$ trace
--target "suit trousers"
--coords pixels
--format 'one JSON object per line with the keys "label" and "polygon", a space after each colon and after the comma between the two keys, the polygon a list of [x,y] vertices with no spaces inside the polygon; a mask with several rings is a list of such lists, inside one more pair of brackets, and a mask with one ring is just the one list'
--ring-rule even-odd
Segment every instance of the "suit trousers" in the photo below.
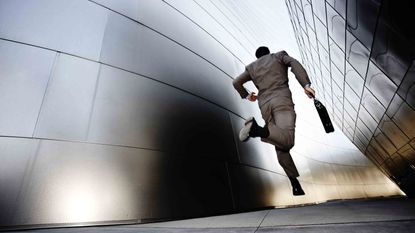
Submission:
{"label": "suit trousers", "polygon": [[295,124],[296,116],[292,102],[291,97],[287,100],[283,99],[288,97],[281,98],[274,98],[264,104],[260,107],[262,116],[265,121],[268,128],[270,135],[266,138],[261,138],[262,141],[269,143],[275,146],[276,151],[278,160],[288,177],[298,177],[299,175],[298,171],[296,167],[289,151],[294,146],[295,132]]}

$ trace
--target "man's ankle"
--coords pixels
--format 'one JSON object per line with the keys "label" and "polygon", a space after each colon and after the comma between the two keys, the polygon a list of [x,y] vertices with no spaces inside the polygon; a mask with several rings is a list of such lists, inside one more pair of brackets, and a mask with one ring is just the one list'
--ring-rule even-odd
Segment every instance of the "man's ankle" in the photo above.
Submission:
{"label": "man's ankle", "polygon": [[290,181],[292,186],[296,186],[299,185],[299,182],[297,178],[295,177],[288,177]]}
{"label": "man's ankle", "polygon": [[253,124],[250,133],[250,137],[256,137],[267,138],[269,135],[270,134],[268,129],[267,126],[263,127],[261,127],[257,124],[255,120],[254,119]]}

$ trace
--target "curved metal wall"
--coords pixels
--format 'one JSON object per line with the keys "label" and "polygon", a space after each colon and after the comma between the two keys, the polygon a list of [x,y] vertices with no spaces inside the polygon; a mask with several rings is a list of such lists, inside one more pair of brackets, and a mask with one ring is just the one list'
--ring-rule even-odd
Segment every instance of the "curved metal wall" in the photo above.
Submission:
{"label": "curved metal wall", "polygon": [[298,1],[286,0],[296,33],[298,43],[301,48],[303,61],[314,73],[316,86],[324,95],[325,102],[329,107],[332,117],[336,123],[353,143],[409,196],[415,196],[414,184],[415,180],[415,125],[413,119],[415,115],[414,88],[414,81],[415,37],[412,31],[413,23],[412,15],[415,8],[414,2],[409,0],[399,1],[384,0],[368,1],[346,0],[337,1],[327,0],[304,0]]}
{"label": "curved metal wall", "polygon": [[[170,0],[162,1],[76,0],[72,1],[54,0],[21,1],[2,0],[0,6],[0,157],[0,229],[15,228],[123,223],[137,223],[147,221],[201,216],[247,210],[269,206],[284,206],[338,199],[401,194],[399,190],[370,163],[355,147],[342,143],[347,139],[341,134],[325,135],[314,112],[313,120],[303,117],[314,110],[310,106],[298,109],[297,145],[293,151],[294,160],[298,165],[307,195],[303,197],[292,197],[288,180],[278,163],[272,147],[255,140],[241,144],[237,139],[238,131],[247,116],[261,117],[256,105],[244,103],[232,88],[231,81],[253,59],[250,54],[257,47],[259,37],[266,38],[269,29],[258,25],[276,12],[266,11],[268,5],[256,6],[254,1],[199,1]],[[248,15],[259,12],[269,12],[255,19]]]}

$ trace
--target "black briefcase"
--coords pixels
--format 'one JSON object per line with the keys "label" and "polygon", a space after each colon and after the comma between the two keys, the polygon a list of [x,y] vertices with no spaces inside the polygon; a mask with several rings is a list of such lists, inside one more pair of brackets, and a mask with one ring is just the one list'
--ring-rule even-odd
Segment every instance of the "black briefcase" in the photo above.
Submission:
{"label": "black briefcase", "polygon": [[323,125],[326,132],[327,133],[334,132],[334,129],[330,118],[326,108],[325,107],[320,101],[314,98],[314,104],[316,108]]}

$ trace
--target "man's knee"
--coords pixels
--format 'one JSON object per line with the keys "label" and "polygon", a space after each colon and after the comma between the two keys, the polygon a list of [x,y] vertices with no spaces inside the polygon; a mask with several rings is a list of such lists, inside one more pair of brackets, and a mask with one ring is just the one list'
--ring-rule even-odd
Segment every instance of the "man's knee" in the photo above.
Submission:
{"label": "man's knee", "polygon": [[292,149],[294,145],[294,137],[292,137],[283,144],[281,149],[284,151],[288,151]]}
{"label": "man's knee", "polygon": [[291,143],[284,145],[283,149],[282,147],[283,150],[288,152],[289,151],[293,148],[294,144],[295,143]]}

